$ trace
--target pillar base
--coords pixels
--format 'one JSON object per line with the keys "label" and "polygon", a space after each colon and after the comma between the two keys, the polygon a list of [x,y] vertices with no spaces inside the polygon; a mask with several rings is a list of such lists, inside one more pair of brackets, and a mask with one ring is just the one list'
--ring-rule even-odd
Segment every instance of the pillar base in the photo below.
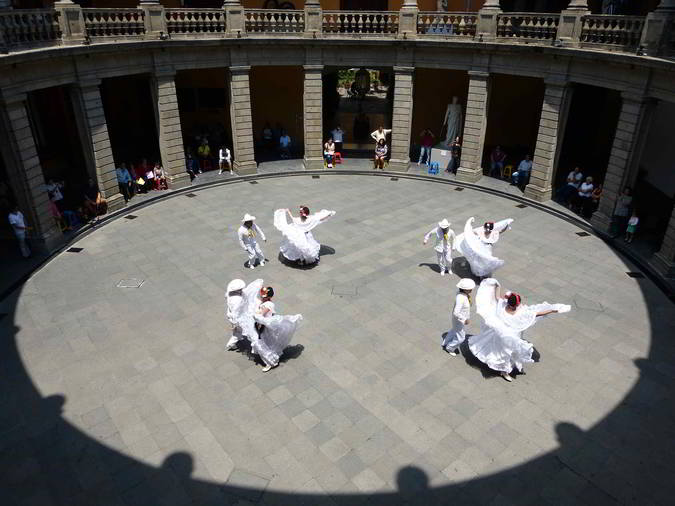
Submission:
{"label": "pillar base", "polygon": [[649,265],[653,267],[659,274],[666,278],[675,278],[675,262],[671,258],[670,260],[661,254],[661,252],[656,252],[649,261]]}
{"label": "pillar base", "polygon": [[110,213],[123,208],[127,205],[122,194],[117,193],[106,198],[108,205],[108,213]]}
{"label": "pillar base", "polygon": [[538,202],[546,202],[552,199],[552,188],[543,189],[539,187],[528,184],[525,188],[524,192],[524,196]]}
{"label": "pillar base", "polygon": [[190,176],[186,173],[182,173],[180,174],[167,177],[167,183],[169,188],[174,190],[190,186],[191,185]]}
{"label": "pillar base", "polygon": [[461,182],[474,183],[481,179],[483,175],[482,168],[472,169],[461,167],[457,170],[456,180]]}
{"label": "pillar base", "polygon": [[612,219],[603,214],[598,211],[596,211],[592,216],[590,221],[593,228],[602,233],[606,234],[610,234],[611,230]]}
{"label": "pillar base", "polygon": [[304,157],[303,162],[304,170],[320,170],[324,169],[324,158],[308,157]]}
{"label": "pillar base", "polygon": [[388,171],[401,172],[408,172],[410,165],[410,160],[390,159],[388,167]]}
{"label": "pillar base", "polygon": [[233,169],[238,175],[242,175],[257,174],[257,163],[254,161],[240,162],[234,161],[233,165]]}

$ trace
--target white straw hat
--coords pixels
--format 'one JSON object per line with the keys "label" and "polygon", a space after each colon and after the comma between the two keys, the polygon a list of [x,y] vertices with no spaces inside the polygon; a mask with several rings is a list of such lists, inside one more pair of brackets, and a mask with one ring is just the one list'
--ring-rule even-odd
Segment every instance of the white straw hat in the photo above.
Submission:
{"label": "white straw hat", "polygon": [[444,228],[449,228],[450,224],[450,222],[446,219],[444,219],[438,223],[438,226],[441,228],[446,229]]}
{"label": "white straw hat", "polygon": [[230,281],[227,286],[227,291],[228,293],[234,291],[240,290],[244,288],[246,284],[243,280],[239,279],[235,279],[231,281]]}
{"label": "white straw hat", "polygon": [[251,221],[255,221],[256,219],[256,217],[246,213],[241,221],[244,222]]}
{"label": "white straw hat", "polygon": [[463,278],[458,282],[456,286],[460,289],[463,290],[473,290],[476,286],[474,281],[472,279],[468,278]]}

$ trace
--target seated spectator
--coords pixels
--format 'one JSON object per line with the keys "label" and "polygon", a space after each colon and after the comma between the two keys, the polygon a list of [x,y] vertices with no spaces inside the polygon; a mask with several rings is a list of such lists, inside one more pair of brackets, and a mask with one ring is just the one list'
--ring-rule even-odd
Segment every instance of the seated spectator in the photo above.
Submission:
{"label": "seated spectator", "polygon": [[197,153],[199,160],[199,167],[198,171],[200,174],[205,170],[210,170],[211,166],[210,160],[211,156],[211,150],[207,138],[203,137],[200,145],[198,148]]}
{"label": "seated spectator", "polygon": [[186,152],[186,172],[189,174],[191,182],[197,177],[198,173],[198,164],[197,160],[193,158],[191,151]]}
{"label": "seated spectator", "polygon": [[575,169],[568,174],[566,181],[566,185],[559,189],[556,194],[556,197],[560,203],[567,206],[569,203],[572,196],[577,192],[583,178],[583,175],[579,167],[575,167]]}
{"label": "seated spectator", "polygon": [[388,149],[384,139],[380,139],[377,144],[375,150],[375,156],[374,161],[375,165],[375,169],[383,170],[385,165]]}
{"label": "seated spectator", "polygon": [[149,191],[156,189],[155,174],[154,169],[155,168],[148,165],[145,174],[145,180],[147,184],[148,188],[148,192]]}
{"label": "seated spectator", "polygon": [[633,210],[632,214],[630,218],[627,223],[626,233],[625,235],[624,242],[631,243],[637,228],[639,221],[636,210]]}
{"label": "seated spectator", "polygon": [[501,178],[506,158],[506,153],[502,151],[501,146],[497,145],[491,154],[490,159],[490,176],[495,177]]}
{"label": "seated spectator", "polygon": [[290,158],[290,152],[291,138],[285,130],[282,130],[281,135],[279,139],[279,145],[280,155],[282,159],[286,159]]}
{"label": "seated spectator", "polygon": [[118,182],[119,189],[124,198],[126,203],[132,198],[133,192],[133,184],[130,173],[126,167],[126,164],[121,163],[119,168],[116,169],[116,173]]}
{"label": "seated spectator", "polygon": [[221,174],[226,166],[231,176],[233,173],[231,159],[231,154],[230,150],[226,147],[222,146],[219,151],[219,174]]}
{"label": "seated spectator", "polygon": [[147,193],[149,190],[149,186],[147,182],[144,178],[145,174],[142,170],[140,166],[134,167],[132,165],[131,172],[132,177],[134,180],[134,184],[136,189],[136,193]]}
{"label": "seated spectator", "polygon": [[512,185],[520,185],[518,184],[526,185],[529,181],[530,176],[532,167],[532,162],[529,153],[520,163],[517,170],[512,175]]}
{"label": "seated spectator", "polygon": [[592,203],[591,206],[591,214],[595,212],[598,209],[603,189],[602,184],[598,184],[594,189],[592,193],[591,198]]}
{"label": "seated spectator", "polygon": [[96,184],[92,178],[89,178],[87,187],[84,193],[84,209],[88,218],[96,218],[107,213],[108,203],[107,205],[107,200],[102,197]]}
{"label": "seated spectator", "polygon": [[271,125],[267,122],[266,122],[262,132],[262,138],[265,149],[272,151],[274,145],[274,136]]}
{"label": "seated spectator", "polygon": [[335,144],[332,138],[329,138],[324,145],[324,158],[328,168],[333,168],[333,160],[335,152]]}
{"label": "seated spectator", "polygon": [[53,179],[50,179],[46,187],[47,189],[49,200],[54,203],[60,212],[62,212],[64,208],[63,193],[64,182],[62,181],[58,182]]}
{"label": "seated spectator", "polygon": [[591,197],[594,188],[592,176],[586,178],[585,182],[580,185],[574,205],[576,212],[580,213],[584,217],[588,217],[590,214],[591,202]]}
{"label": "seated spectator", "polygon": [[153,169],[154,175],[155,189],[160,190],[164,189],[168,189],[168,186],[166,177],[165,172],[163,168],[159,162],[156,162]]}

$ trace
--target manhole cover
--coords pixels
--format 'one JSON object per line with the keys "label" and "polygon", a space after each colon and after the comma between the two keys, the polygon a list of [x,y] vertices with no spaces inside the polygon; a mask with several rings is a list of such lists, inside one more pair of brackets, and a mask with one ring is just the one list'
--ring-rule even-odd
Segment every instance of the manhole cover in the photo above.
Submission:
{"label": "manhole cover", "polygon": [[586,232],[577,232],[576,235],[578,235],[580,237],[586,237],[592,235]]}
{"label": "manhole cover", "polygon": [[393,181],[397,181],[400,179],[397,177],[391,177],[390,180]]}
{"label": "manhole cover", "polygon": [[77,247],[72,247],[68,249],[67,252],[75,253],[79,253],[79,252],[83,251],[83,248]]}
{"label": "manhole cover", "polygon": [[141,279],[133,278],[129,278],[127,279],[123,279],[118,282],[117,287],[124,288],[137,288],[141,287],[145,280]]}
{"label": "manhole cover", "polygon": [[197,195],[193,193],[189,193],[185,195],[188,196],[186,197],[193,198],[197,196]]}
{"label": "manhole cover", "polygon": [[250,180],[249,184],[255,185],[259,183],[256,181],[251,181]]}
{"label": "manhole cover", "polygon": [[465,189],[461,187],[457,187],[456,186],[455,191],[462,191]]}
{"label": "manhole cover", "polygon": [[125,219],[132,220],[137,218],[138,216],[130,214],[130,215],[125,216]]}
{"label": "manhole cover", "polygon": [[320,176],[318,175],[312,175],[312,179],[320,179]]}
{"label": "manhole cover", "polygon": [[527,205],[523,204],[519,204],[517,205],[516,206],[516,207],[521,209],[529,207]]}
{"label": "manhole cover", "polygon": [[640,279],[645,277],[643,273],[639,272],[627,272],[626,274],[630,277]]}
{"label": "manhole cover", "polygon": [[358,295],[358,289],[355,285],[347,284],[342,284],[338,285],[334,285],[331,292],[332,295],[342,297],[353,297]]}

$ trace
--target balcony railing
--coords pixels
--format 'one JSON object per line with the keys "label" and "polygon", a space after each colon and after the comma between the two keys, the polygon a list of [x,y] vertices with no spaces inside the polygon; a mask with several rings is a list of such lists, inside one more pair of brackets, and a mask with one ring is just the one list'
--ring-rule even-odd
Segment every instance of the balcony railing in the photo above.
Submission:
{"label": "balcony railing", "polygon": [[394,34],[398,33],[399,12],[395,11],[377,11],[373,12],[361,11],[350,12],[348,11],[323,11],[322,16],[322,23],[323,33],[332,34],[367,34],[372,35]]}
{"label": "balcony railing", "polygon": [[[137,8],[81,9],[75,4],[66,8],[0,11],[0,53],[63,44],[94,43],[114,40],[167,37],[190,38],[254,37],[275,34],[304,34],[313,38],[368,36],[456,40],[474,40],[502,43],[521,42],[547,44],[560,37],[560,29],[565,33],[577,33],[576,37],[562,37],[555,45],[633,51],[645,40],[655,39],[643,17],[627,16],[588,15],[581,18],[581,33],[572,31],[564,16],[540,13],[506,13],[480,17],[480,13],[446,12],[419,12],[413,16],[394,11],[294,10],[260,9],[178,9],[158,7],[162,16],[145,16],[146,9]],[[666,32],[656,37],[660,41],[655,52],[668,57],[675,54],[673,36]],[[559,23],[566,23],[565,30]]]}
{"label": "balcony railing", "polygon": [[477,14],[459,13],[433,12],[420,12],[418,16],[417,25],[417,33],[421,35],[434,35],[464,37],[474,38],[476,32]]}
{"label": "balcony railing", "polygon": [[497,37],[502,38],[536,40],[551,40],[556,38],[557,30],[559,22],[559,16],[546,14],[528,13],[510,13],[499,15],[497,23]]}
{"label": "balcony railing", "polygon": [[225,12],[221,9],[175,9],[165,9],[166,24],[168,33],[172,35],[221,34],[226,33],[226,19]]}
{"label": "balcony railing", "polygon": [[640,43],[642,33],[644,26],[645,18],[636,16],[591,15],[582,17],[582,26],[581,39],[582,45],[597,45],[611,46],[628,49],[637,47]]}
{"label": "balcony railing", "polygon": [[61,31],[58,19],[58,12],[50,9],[33,9],[29,10],[20,10],[0,11],[0,46],[7,50],[14,49],[30,48],[40,46],[58,45],[61,40]]}
{"label": "balcony railing", "polygon": [[293,33],[304,32],[304,24],[305,22],[303,10],[294,10],[252,9],[245,9],[245,24],[246,32],[251,33]]}
{"label": "balcony railing", "polygon": [[100,37],[117,38],[135,36],[142,36],[144,33],[144,14],[143,10],[130,8],[122,9],[101,9],[87,8],[82,9],[86,32],[89,37]]}

